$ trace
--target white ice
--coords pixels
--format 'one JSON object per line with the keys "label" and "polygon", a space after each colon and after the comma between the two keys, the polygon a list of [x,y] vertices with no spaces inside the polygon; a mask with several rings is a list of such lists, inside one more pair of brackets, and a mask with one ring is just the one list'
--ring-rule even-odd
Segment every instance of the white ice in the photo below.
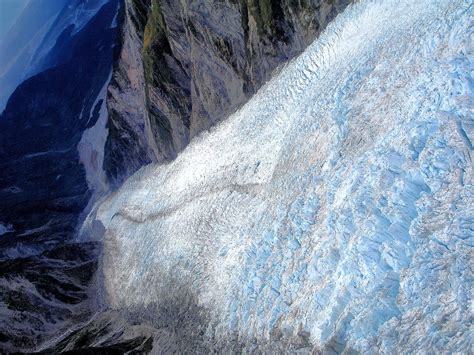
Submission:
{"label": "white ice", "polygon": [[186,285],[210,316],[210,333],[219,340],[236,333],[241,341],[247,339],[268,340],[276,328],[289,339],[304,330],[315,348],[367,352],[472,352],[473,326],[472,282],[474,219],[473,160],[473,6],[471,0],[422,0],[388,1],[363,1],[346,9],[302,55],[284,67],[251,101],[222,124],[195,140],[175,161],[167,165],[144,167],[92,212],[84,228],[105,227],[103,275],[110,306],[119,308],[157,304],[174,290],[172,284]]}

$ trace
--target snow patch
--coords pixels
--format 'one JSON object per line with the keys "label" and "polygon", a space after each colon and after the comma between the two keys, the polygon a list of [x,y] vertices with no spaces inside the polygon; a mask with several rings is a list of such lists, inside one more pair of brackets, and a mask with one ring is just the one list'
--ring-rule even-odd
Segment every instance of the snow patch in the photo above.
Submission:
{"label": "snow patch", "polygon": [[3,223],[5,222],[0,222],[0,236],[9,233],[14,232],[14,229],[12,225],[11,224]]}

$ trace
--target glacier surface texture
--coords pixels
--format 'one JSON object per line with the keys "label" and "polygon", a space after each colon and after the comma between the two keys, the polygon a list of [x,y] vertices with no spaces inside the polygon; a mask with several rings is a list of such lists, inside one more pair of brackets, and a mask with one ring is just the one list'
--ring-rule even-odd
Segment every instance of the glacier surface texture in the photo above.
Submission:
{"label": "glacier surface texture", "polygon": [[101,275],[105,288],[104,301],[113,308],[135,310],[149,316],[150,322],[169,330],[168,339],[184,347],[237,351],[265,351],[393,352],[473,351],[472,275],[474,216],[473,167],[473,6],[470,0],[362,1],[346,9],[304,53],[281,69],[249,102],[220,125],[201,135],[171,164],[147,166],[128,179],[121,188],[97,205],[82,227],[104,240]]}

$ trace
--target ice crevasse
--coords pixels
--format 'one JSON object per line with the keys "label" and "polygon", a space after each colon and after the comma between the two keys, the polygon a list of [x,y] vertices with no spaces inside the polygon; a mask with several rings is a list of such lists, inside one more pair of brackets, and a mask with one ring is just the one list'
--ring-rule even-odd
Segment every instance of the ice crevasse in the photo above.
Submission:
{"label": "ice crevasse", "polygon": [[213,344],[236,342],[248,350],[267,346],[340,352],[447,351],[472,351],[473,327],[472,289],[474,218],[473,159],[474,120],[473,109],[473,2],[458,0],[360,1],[346,9],[305,52],[282,68],[247,104],[221,124],[196,139],[173,163],[147,166],[128,179],[120,189],[100,202],[86,220],[83,229],[101,237],[104,243],[101,271],[108,304],[113,308],[153,309],[159,319],[161,309],[182,309],[199,314],[200,337],[214,340]]}

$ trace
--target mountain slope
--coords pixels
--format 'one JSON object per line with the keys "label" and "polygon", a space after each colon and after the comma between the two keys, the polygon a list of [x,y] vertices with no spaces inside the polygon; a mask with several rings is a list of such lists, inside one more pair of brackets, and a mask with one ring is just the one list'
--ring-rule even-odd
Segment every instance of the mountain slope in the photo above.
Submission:
{"label": "mountain slope", "polygon": [[[117,12],[118,1],[112,0],[102,7],[80,32],[74,34],[74,26],[67,25],[44,60],[52,66],[25,81],[11,95],[5,110],[0,117],[0,164],[2,171],[0,178],[0,214],[3,222],[11,225],[14,231],[2,239],[0,243],[15,244],[15,249],[21,250],[21,243],[27,244],[38,234],[49,234],[47,238],[61,242],[67,238],[54,238],[55,232],[65,234],[72,232],[79,214],[86,205],[91,193],[86,180],[86,172],[79,158],[78,145],[85,130],[93,126],[98,119],[101,100],[96,99],[109,77],[114,53],[113,49],[117,30],[110,26]],[[2,247],[1,256],[8,255],[8,250]],[[36,241],[41,248],[40,240]]]}
{"label": "mountain slope", "polygon": [[[18,85],[29,76],[33,75],[35,68],[35,53],[53,24],[58,15],[64,7],[66,2],[65,0],[52,1],[50,0],[39,0],[28,2],[16,21],[5,36],[0,37],[0,85],[2,89],[0,93],[0,112],[4,110],[8,99]],[[5,13],[9,13],[7,11],[2,9]]]}
{"label": "mountain slope", "polygon": [[468,352],[472,348],[471,289],[472,227],[474,222],[472,86],[471,1],[365,1],[348,8],[303,54],[286,67],[228,120],[192,142],[176,160],[166,165],[144,167],[92,211],[83,230],[105,239],[101,269],[105,300],[113,308],[131,310],[163,332],[176,351],[267,352],[288,351],[371,352]]}
{"label": "mountain slope", "polygon": [[[89,286],[97,267],[97,243],[75,243],[75,231],[80,215],[86,207],[96,186],[88,182],[92,164],[86,164],[92,159],[101,160],[96,151],[86,149],[91,139],[83,133],[92,130],[100,120],[108,81],[110,77],[118,33],[117,24],[119,0],[93,1],[73,0],[63,7],[58,18],[50,26],[38,51],[45,51],[35,57],[41,64],[34,68],[38,71],[19,85],[10,97],[0,119],[0,258],[2,272],[0,276],[1,293],[0,298],[0,351],[30,351],[50,337],[89,316],[92,308],[88,302]],[[96,171],[101,168],[97,162]]]}
{"label": "mountain slope", "polygon": [[104,168],[111,182],[119,183],[144,165],[151,162],[166,162],[175,158],[198,133],[221,121],[250,98],[262,84],[269,79],[273,70],[303,51],[335,16],[345,8],[350,0],[271,1],[263,0],[219,1],[125,0],[126,13],[122,33],[122,52],[113,72],[107,104],[109,109],[108,136],[105,151]]}

